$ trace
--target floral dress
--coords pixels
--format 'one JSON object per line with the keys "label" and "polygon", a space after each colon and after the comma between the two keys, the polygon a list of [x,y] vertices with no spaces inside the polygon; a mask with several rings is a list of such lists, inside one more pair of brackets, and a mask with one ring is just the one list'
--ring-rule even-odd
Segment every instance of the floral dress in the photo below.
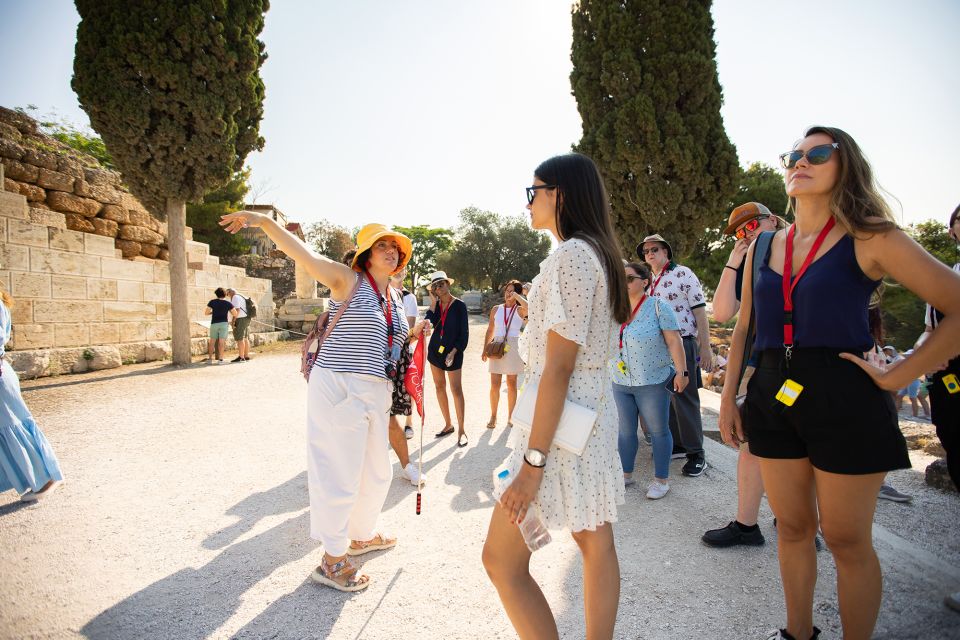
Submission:
{"label": "floral dress", "polygon": [[[599,412],[598,423],[581,457],[552,445],[536,500],[546,526],[551,529],[592,530],[605,523],[617,521],[617,505],[624,503],[623,469],[617,451],[618,423],[607,364],[614,351],[617,327],[609,302],[606,274],[595,252],[586,241],[574,238],[564,242],[542,262],[529,294],[529,313],[526,329],[520,338],[519,349],[527,365],[527,380],[538,384],[545,366],[548,332],[552,331],[580,345],[566,399]],[[506,463],[514,478],[523,464],[523,455],[528,447],[529,433],[515,429],[512,439],[513,450]]]}

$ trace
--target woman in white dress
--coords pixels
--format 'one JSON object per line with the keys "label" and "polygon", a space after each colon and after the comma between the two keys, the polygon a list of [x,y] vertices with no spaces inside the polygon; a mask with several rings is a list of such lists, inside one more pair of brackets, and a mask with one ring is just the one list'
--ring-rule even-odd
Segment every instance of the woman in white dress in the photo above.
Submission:
{"label": "woman in white dress", "polygon": [[[517,397],[517,379],[524,366],[518,347],[518,340],[525,320],[515,296],[521,293],[523,285],[519,280],[511,280],[503,286],[504,303],[497,305],[491,310],[489,322],[484,341],[485,347],[481,354],[482,361],[487,362],[491,378],[491,385],[489,393],[491,416],[486,426],[490,429],[495,428],[496,424],[502,378],[506,376],[508,407],[507,427],[512,427],[512,417]],[[502,357],[492,358],[487,356],[486,347],[492,340],[505,341],[506,347]]]}
{"label": "woman in white dress", "polygon": [[[620,248],[610,221],[608,198],[599,172],[591,159],[574,153],[548,159],[535,170],[533,185],[526,190],[532,228],[549,231],[560,246],[545,259],[530,291],[528,323],[518,346],[528,365],[528,381],[539,386],[531,432],[514,431],[512,453],[505,462],[513,479],[493,511],[483,554],[483,563],[520,638],[558,638],[556,622],[541,589],[529,572],[530,553],[518,528],[531,502],[536,502],[545,525],[551,529],[569,529],[582,552],[586,633],[588,639],[612,638],[618,608],[620,575],[612,528],[624,498],[622,468],[617,451],[618,424],[607,363],[614,349],[617,325],[626,320],[630,312]],[[599,412],[598,421],[581,457],[552,445],[565,399]]]}

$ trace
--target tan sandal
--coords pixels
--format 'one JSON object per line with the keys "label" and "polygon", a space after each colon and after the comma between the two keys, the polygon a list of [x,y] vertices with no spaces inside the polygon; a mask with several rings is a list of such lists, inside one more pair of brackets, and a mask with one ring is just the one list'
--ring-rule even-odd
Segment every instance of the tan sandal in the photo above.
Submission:
{"label": "tan sandal", "polygon": [[388,538],[382,534],[378,533],[373,538],[367,541],[352,541],[346,552],[350,556],[359,556],[371,552],[380,550],[389,549],[397,545],[397,538]]}
{"label": "tan sandal", "polygon": [[369,576],[358,573],[358,568],[352,564],[349,558],[345,557],[332,565],[327,564],[325,558],[321,560],[321,564],[310,574],[313,581],[343,592],[356,592],[369,587],[370,581]]}
{"label": "tan sandal", "polygon": [[496,425],[496,418],[492,419],[486,424],[486,428],[489,429],[494,429]]}

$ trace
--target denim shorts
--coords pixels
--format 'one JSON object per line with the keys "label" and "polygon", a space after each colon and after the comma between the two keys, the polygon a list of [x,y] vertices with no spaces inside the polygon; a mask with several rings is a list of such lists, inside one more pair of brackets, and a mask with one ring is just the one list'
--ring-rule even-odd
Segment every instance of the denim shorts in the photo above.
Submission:
{"label": "denim shorts", "polygon": [[210,339],[227,339],[229,332],[229,325],[226,321],[221,323],[212,323],[210,326],[209,335]]}

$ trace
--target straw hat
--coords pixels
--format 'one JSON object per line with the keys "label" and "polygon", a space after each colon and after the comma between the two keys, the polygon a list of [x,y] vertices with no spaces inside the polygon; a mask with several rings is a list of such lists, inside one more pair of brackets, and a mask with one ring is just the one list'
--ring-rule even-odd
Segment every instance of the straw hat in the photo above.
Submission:
{"label": "straw hat", "polygon": [[357,260],[363,252],[369,249],[381,238],[388,237],[395,239],[398,244],[402,254],[402,258],[393,273],[397,273],[407,265],[412,255],[412,242],[408,237],[379,223],[370,223],[361,228],[357,235],[357,248],[351,266],[355,271],[362,272],[363,268],[357,265]]}
{"label": "straw hat", "polygon": [[456,281],[453,279],[448,277],[445,271],[436,271],[428,276],[424,282],[425,286],[432,287],[436,283],[443,280],[447,281],[450,286]]}

